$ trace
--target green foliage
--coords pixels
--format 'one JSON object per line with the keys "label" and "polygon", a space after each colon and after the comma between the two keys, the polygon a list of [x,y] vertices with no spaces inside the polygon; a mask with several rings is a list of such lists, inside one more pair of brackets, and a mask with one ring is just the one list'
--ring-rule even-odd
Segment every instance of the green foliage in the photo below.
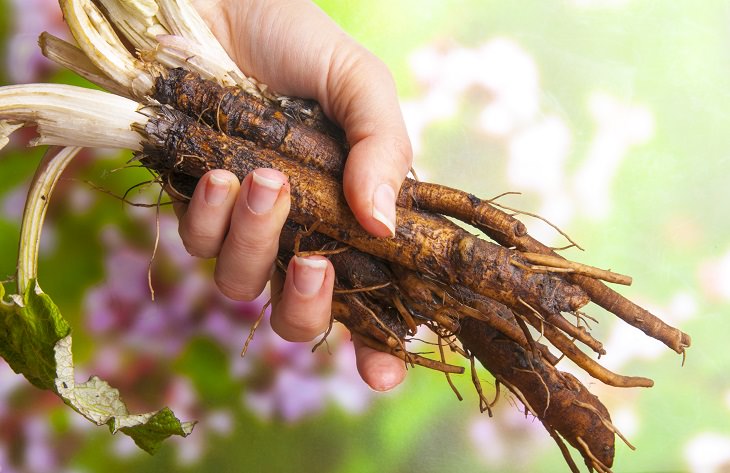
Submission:
{"label": "green foliage", "polygon": [[[0,304],[0,354],[16,372],[24,375],[31,383],[42,389],[53,390],[56,373],[55,347],[58,341],[70,334],[69,326],[49,297],[41,291],[36,282],[32,281],[21,301]],[[4,298],[5,289],[0,285],[0,301]]]}
{"label": "green foliage", "polygon": [[[139,447],[151,454],[155,454],[163,441],[172,435],[186,436],[191,433],[193,424],[187,423],[181,423],[169,408],[165,407],[149,418],[146,422],[127,427],[123,427],[121,431],[130,436]],[[110,422],[110,430],[114,431],[114,426]]]}
{"label": "green foliage", "polygon": [[162,441],[173,435],[188,436],[192,431],[194,423],[179,421],[167,407],[152,413],[137,415],[130,415],[117,390],[104,381],[94,376],[85,383],[75,384],[71,345],[70,327],[50,297],[42,292],[36,281],[31,281],[23,296],[12,296],[10,301],[5,301],[5,288],[0,284],[0,356],[5,359],[15,372],[23,375],[33,384],[41,389],[54,391],[71,407],[89,420],[99,425],[107,424],[112,432],[121,431],[130,436],[139,447],[152,454],[157,451]]}

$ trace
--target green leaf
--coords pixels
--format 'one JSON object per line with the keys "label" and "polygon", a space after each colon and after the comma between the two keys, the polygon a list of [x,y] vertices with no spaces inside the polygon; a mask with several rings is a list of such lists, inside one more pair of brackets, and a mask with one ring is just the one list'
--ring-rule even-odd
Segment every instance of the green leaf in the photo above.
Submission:
{"label": "green leaf", "polygon": [[29,288],[23,296],[12,296],[10,302],[4,302],[4,286],[0,291],[0,296],[2,311],[0,321],[0,354],[16,373],[22,374],[33,384],[42,389],[53,390],[56,376],[55,344],[70,333],[70,327],[49,297],[43,293],[35,280],[30,282]]}
{"label": "green leaf", "polygon": [[121,399],[119,391],[94,375],[86,383],[76,384],[74,378],[70,336],[59,341],[56,347],[56,361],[58,368],[58,377],[56,381],[56,390],[68,405],[85,417],[98,425],[108,425],[113,434],[120,431],[130,436],[139,447],[152,454],[159,448],[161,442],[172,435],[188,436],[192,431],[195,422],[180,422],[168,408],[164,408],[159,411],[143,414],[129,414],[128,409]]}
{"label": "green leaf", "polygon": [[179,435],[184,437],[190,434],[194,426],[193,422],[185,422],[181,423],[169,408],[166,407],[156,413],[144,423],[129,427],[125,427],[120,430],[131,437],[139,447],[151,454],[154,454],[160,446],[161,442],[171,435]]}
{"label": "green leaf", "polygon": [[6,302],[4,286],[0,285],[0,354],[18,374],[22,374],[38,388],[55,391],[71,408],[98,425],[108,425],[113,434],[120,430],[131,437],[138,446],[151,454],[155,453],[165,439],[173,435],[187,436],[193,431],[194,422],[182,422],[166,407],[158,411],[144,414],[130,414],[118,391],[100,378],[93,376],[86,382],[77,384],[75,380],[72,350],[72,340],[70,327],[48,295],[43,293],[36,281],[31,281],[29,288],[23,296],[14,295]]}

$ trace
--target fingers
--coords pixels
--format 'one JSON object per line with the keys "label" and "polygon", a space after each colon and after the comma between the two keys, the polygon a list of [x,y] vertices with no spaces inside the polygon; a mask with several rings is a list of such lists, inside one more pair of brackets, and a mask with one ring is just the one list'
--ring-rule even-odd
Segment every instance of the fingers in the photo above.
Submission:
{"label": "fingers", "polygon": [[355,347],[358,371],[363,380],[373,389],[377,391],[388,391],[399,385],[405,377],[406,373],[405,363],[401,360],[392,355],[375,350],[363,344],[357,336],[353,336],[353,340]]}
{"label": "fingers", "polygon": [[[260,294],[271,276],[278,248],[279,234],[289,211],[290,200],[288,182],[284,175],[272,169],[258,169],[245,178],[239,189],[238,179],[232,174],[222,170],[211,171],[200,180],[188,206],[178,205],[176,209],[180,216],[180,234],[187,250],[193,255],[203,257],[217,257],[215,279],[219,288],[226,296],[239,300],[252,300]],[[330,321],[332,293],[334,282],[334,269],[326,257],[293,257],[288,268],[286,281],[280,289],[273,289],[275,303],[271,324],[282,337],[291,341],[309,341],[326,330]]]}
{"label": "fingers", "polygon": [[215,170],[208,173],[200,179],[191,199],[187,206],[177,203],[174,208],[180,219],[179,232],[186,250],[192,255],[205,258],[210,258],[218,255],[224,239],[230,225],[231,213],[236,201],[240,185],[235,175],[230,172],[222,170]]}
{"label": "fingers", "polygon": [[310,341],[325,331],[329,325],[331,316],[331,305],[334,282],[334,270],[331,263],[325,258],[320,256],[300,257],[296,256],[291,259],[288,267],[285,281],[279,292],[278,287],[272,285],[272,301],[274,305],[271,317],[271,325],[275,332],[288,341]]}
{"label": "fingers", "polygon": [[[213,170],[201,179],[187,207],[178,206],[177,211],[181,214],[180,233],[186,248],[192,254],[203,257],[218,257],[215,276],[216,282],[223,293],[235,299],[251,300],[260,294],[270,276],[277,251],[279,234],[289,209],[289,191],[286,177],[272,169],[258,169],[246,178],[240,186],[236,177],[227,171]],[[332,295],[335,275],[330,261],[322,256],[292,257],[284,282],[277,278],[272,279],[272,299],[274,303],[271,318],[271,327],[284,339],[297,342],[310,341],[325,331],[330,323]],[[365,382],[375,391],[388,391],[402,382],[406,372],[404,364],[400,359],[367,347],[354,336],[358,371]]]}
{"label": "fingers", "polygon": [[[290,262],[284,283],[279,272],[272,280],[272,303],[271,326],[278,335],[287,340],[300,342],[312,340],[324,332],[330,324],[332,292],[334,277],[334,271],[330,262],[324,257],[314,256],[306,258],[293,257]],[[353,339],[358,371],[364,382],[374,390],[382,392],[392,390],[404,380],[406,373],[405,363],[395,356],[372,349],[361,342],[357,335],[353,335]]]}
{"label": "fingers", "polygon": [[[250,0],[243,2],[195,2],[211,25],[214,33],[243,69],[280,93],[318,100],[328,116],[345,129],[350,148],[343,179],[345,197],[359,223],[373,235],[385,237],[394,235],[396,228],[396,196],[412,162],[412,151],[398,102],[394,80],[383,63],[353,41],[312,2],[303,0]],[[214,253],[217,242],[220,254],[215,280],[228,296],[239,298],[254,298],[263,288],[275,255],[279,230],[286,214],[279,220],[279,207],[288,209],[288,188],[282,187],[280,202],[270,212],[252,212],[241,197],[234,205],[228,236],[218,234],[196,250]],[[334,274],[330,263],[322,258],[293,258],[282,288],[272,315],[272,326],[281,336],[290,340],[309,340],[326,329],[329,320]],[[356,341],[358,369],[366,382],[375,390],[388,390],[400,383],[406,373],[404,363],[393,356],[377,352]],[[248,195],[249,178],[242,185],[240,195]],[[197,235],[205,234],[206,228],[191,229]]]}
{"label": "fingers", "polygon": [[290,204],[289,186],[286,176],[274,169],[257,169],[246,177],[243,182],[231,215],[230,225],[219,251],[214,277],[219,289],[228,297],[238,300],[253,300],[262,292],[271,275],[273,265],[278,249],[278,242],[281,229],[289,212]]}
{"label": "fingers", "polygon": [[257,169],[245,178],[240,185],[235,175],[225,170],[215,170],[208,173],[200,180],[187,207],[178,205],[176,210],[180,216],[179,232],[184,245],[191,255],[208,258],[217,257],[215,279],[220,290],[228,297],[238,300],[252,300],[262,292],[271,274],[271,270],[278,248],[279,234],[288,214],[290,205],[289,186],[286,176],[274,169]]}

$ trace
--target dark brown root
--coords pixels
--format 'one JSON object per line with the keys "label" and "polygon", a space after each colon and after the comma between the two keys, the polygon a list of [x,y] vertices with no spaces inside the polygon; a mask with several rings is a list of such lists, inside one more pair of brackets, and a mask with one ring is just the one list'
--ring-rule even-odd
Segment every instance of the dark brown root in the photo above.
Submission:
{"label": "dark brown root", "polygon": [[[324,129],[334,130],[332,126],[312,128],[305,118],[307,114],[297,112],[305,102],[288,102],[289,108],[280,110],[238,88],[221,86],[202,79],[196,73],[174,68],[166,77],[158,77],[154,98],[204,122],[214,127],[218,131],[250,141],[263,148],[275,150],[286,156],[294,158],[309,166],[321,169],[335,176],[342,173],[347,152],[341,132],[327,133]],[[315,123],[323,124],[324,120],[315,120]]]}
{"label": "dark brown root", "polygon": [[570,261],[561,257],[535,253],[522,252],[521,256],[535,266],[531,266],[532,270],[551,272],[573,273],[588,276],[594,279],[625,285],[632,285],[632,277],[622,275],[617,273]]}
{"label": "dark brown root", "polygon": [[[275,150],[334,176],[340,176],[348,147],[341,132],[332,132],[337,128],[328,123],[317,106],[291,101],[287,109],[276,110],[267,103],[233,89],[226,89],[201,79],[194,74],[181,70],[173,70],[165,77],[158,80],[155,98],[169,104],[230,134],[251,140],[262,147]],[[403,184],[399,197],[399,205],[408,208],[418,208],[453,217],[475,226],[501,245],[561,259],[554,251],[531,238],[524,224],[496,207],[503,206],[493,201],[484,201],[464,192],[438,185],[407,179]],[[591,277],[578,274],[567,275],[569,280],[581,286],[593,301],[680,353],[692,343],[689,336],[663,322],[652,314],[627,300]],[[316,115],[319,119],[307,124],[303,117]],[[299,125],[311,126],[312,130],[299,132]],[[573,246],[578,246],[566,236]]]}
{"label": "dark brown root", "polygon": [[[599,461],[608,466],[612,465],[614,449],[614,432],[608,429],[602,419],[610,419],[609,413],[596,397],[591,394],[571,375],[557,371],[552,365],[530,350],[526,350],[479,321],[470,318],[462,320],[462,330],[459,334],[459,339],[469,351],[471,351],[490,372],[522,400],[526,407],[548,427],[555,430],[575,448],[582,452],[579,438],[589,441],[588,448]],[[566,406],[572,405],[575,400],[592,405],[596,410],[570,411],[570,415],[566,415]]]}
{"label": "dark brown root", "polygon": [[[338,275],[340,264],[355,264],[355,268],[371,268],[362,275],[351,269],[341,271],[350,277],[340,278],[340,284],[350,285],[351,279],[373,283],[389,278],[392,283],[368,295],[385,300],[382,292],[400,291],[404,303],[413,308],[428,321],[432,319],[431,313],[448,306],[434,304],[448,304],[465,309],[460,317],[458,338],[473,355],[462,353],[473,360],[474,356],[503,384],[522,400],[528,410],[541,419],[549,431],[556,431],[582,452],[577,436],[592,439],[590,452],[603,451],[602,462],[612,461],[612,453],[614,433],[605,407],[576,380],[569,375],[558,372],[553,366],[555,358],[545,347],[533,341],[528,343],[528,336],[516,326],[518,318],[506,308],[478,295],[467,296],[468,290],[462,288],[456,291],[460,300],[434,282],[418,278],[416,274],[400,269],[394,273],[367,259],[373,258],[354,250],[331,257]],[[472,380],[479,395],[481,410],[489,412],[493,404],[487,400],[481,388],[481,382],[472,364]],[[392,353],[404,360],[402,352],[384,344],[381,336],[379,342],[370,337],[363,337],[371,347]],[[506,330],[510,337],[485,322],[484,312],[502,314],[491,316],[503,322],[494,325],[514,327]],[[326,244],[324,237],[315,234],[300,243],[306,248],[310,245],[319,246]],[[583,413],[577,415],[573,412],[566,414],[566,406],[576,400],[581,403]],[[454,344],[436,330],[442,363],[444,363],[443,342]],[[296,230],[290,227],[283,233],[282,242],[292,241]],[[339,319],[356,333],[359,327],[351,327],[348,318],[338,315]],[[336,315],[342,310],[351,310],[349,305],[343,304],[335,309]],[[491,308],[478,312],[472,306],[478,300],[480,309]],[[560,451],[566,452],[564,444]],[[582,404],[592,406],[585,409]]]}
{"label": "dark brown root", "polygon": [[[162,109],[159,117],[150,121],[145,130],[149,138],[143,162],[163,175],[175,171],[199,177],[211,169],[226,168],[242,178],[259,167],[273,167],[287,174],[291,185],[292,209],[289,218],[305,226],[320,221],[318,231],[368,253],[411,269],[427,273],[441,280],[465,285],[474,291],[514,307],[520,298],[550,313],[576,310],[587,303],[588,299],[580,289],[554,276],[523,271],[509,262],[521,258],[517,253],[473,236],[444,218],[416,211],[399,208],[397,233],[401,238],[379,239],[368,234],[357,223],[344,200],[340,184],[332,178],[297,164],[273,151],[261,150],[244,141],[226,136],[199,125],[193,120],[173,110]],[[185,160],[181,156],[197,156],[206,158]]]}
{"label": "dark brown root", "polygon": [[[605,352],[600,342],[590,335],[586,317],[579,309],[590,299],[683,354],[690,338],[607,288],[599,279],[622,284],[630,283],[630,277],[568,261],[530,237],[524,225],[504,210],[521,213],[493,201],[484,201],[458,190],[407,178],[398,197],[396,239],[380,240],[367,235],[356,223],[343,199],[339,183],[347,150],[344,135],[331,125],[313,103],[293,101],[277,105],[232,89],[214,86],[185,71],[173,71],[158,80],[156,98],[188,114],[190,118],[162,107],[143,131],[149,135],[143,163],[155,169],[178,195],[191,195],[196,179],[210,169],[224,167],[242,177],[259,167],[274,167],[288,175],[292,186],[292,223],[309,227],[308,231],[297,230],[289,243],[286,230],[282,235],[283,261],[293,254],[320,254],[331,259],[337,274],[337,288],[333,302],[333,316],[368,345],[401,358],[408,365],[420,364],[446,373],[447,380],[460,399],[449,375],[464,369],[446,363],[444,344],[471,361],[472,378],[480,399],[480,410],[491,412],[491,403],[484,397],[474,362],[474,356],[540,420],[557,443],[572,471],[578,471],[562,439],[581,452],[590,470],[611,471],[616,431],[604,406],[573,377],[554,368],[565,355],[592,376],[610,385],[624,387],[653,385],[648,378],[622,376],[607,370],[576,347],[577,340],[601,355]],[[425,325],[438,336],[439,362],[406,350],[407,336],[415,333],[419,325]],[[442,216],[457,218],[485,232],[497,245],[472,236]],[[544,337],[562,353],[556,357],[542,342]],[[576,315],[575,325],[563,317],[562,311]],[[534,339],[526,323],[539,333]]]}

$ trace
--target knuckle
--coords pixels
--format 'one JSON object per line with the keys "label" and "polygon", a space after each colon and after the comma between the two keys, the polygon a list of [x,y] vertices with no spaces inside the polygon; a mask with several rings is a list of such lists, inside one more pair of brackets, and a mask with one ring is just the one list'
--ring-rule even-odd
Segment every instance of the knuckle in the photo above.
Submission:
{"label": "knuckle", "polygon": [[345,49],[344,60],[345,71],[349,77],[355,74],[367,74],[367,77],[375,78],[376,80],[389,82],[389,86],[395,87],[395,78],[385,62],[375,54],[358,43],[352,43]]}
{"label": "knuckle", "polygon": [[286,341],[295,342],[307,342],[314,339],[326,330],[329,318],[322,317],[320,321],[320,317],[313,317],[310,312],[305,315],[300,313],[282,313],[278,310],[272,318],[272,327],[277,334]]}
{"label": "knuckle", "polygon": [[179,234],[182,241],[183,245],[188,253],[193,256],[203,258],[212,258],[217,256],[220,248],[220,242],[222,238],[218,236],[208,234],[201,231],[193,231],[189,228],[180,226],[179,230]]}
{"label": "knuckle", "polygon": [[237,281],[233,281],[218,271],[216,271],[214,275],[214,280],[216,285],[222,294],[230,299],[249,302],[254,300],[262,293],[262,288],[254,287],[250,284]]}
{"label": "knuckle", "polygon": [[265,256],[273,256],[278,248],[278,234],[274,236],[270,236],[266,231],[260,231],[263,229],[258,228],[254,230],[243,230],[233,231],[229,233],[225,240],[226,251],[232,254],[239,255],[244,255],[248,258],[259,258]]}
{"label": "knuckle", "polygon": [[312,327],[306,326],[300,324],[288,323],[288,327],[279,327],[277,334],[283,339],[290,342],[307,342],[311,341],[319,335],[323,330],[316,330]]}
{"label": "knuckle", "polygon": [[269,278],[272,266],[278,246],[278,239],[266,241],[259,241],[255,238],[251,238],[247,235],[229,234],[225,240],[219,253],[214,276],[215,283],[224,295],[235,300],[251,301],[257,298],[264,289]]}

